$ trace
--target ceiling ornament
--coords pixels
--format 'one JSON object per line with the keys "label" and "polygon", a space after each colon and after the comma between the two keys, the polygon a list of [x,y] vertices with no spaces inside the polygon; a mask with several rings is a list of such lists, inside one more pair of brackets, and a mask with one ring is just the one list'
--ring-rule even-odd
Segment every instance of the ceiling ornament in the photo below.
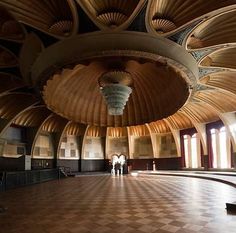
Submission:
{"label": "ceiling ornament", "polygon": [[176,29],[176,25],[171,21],[167,19],[158,18],[154,17],[152,20],[152,24],[154,28],[157,32],[161,34],[164,33],[171,31],[175,29]]}
{"label": "ceiling ornament", "polygon": [[122,71],[109,71],[102,75],[99,79],[99,84],[101,92],[103,95],[105,99],[108,106],[108,114],[111,115],[122,115],[125,106],[130,94],[132,93],[132,88],[129,86],[132,84],[132,80],[131,76],[128,72]]}
{"label": "ceiling ornament", "polygon": [[[91,128],[90,135],[99,136],[101,127],[105,135],[109,128],[115,129],[111,135],[124,136],[134,128],[139,136],[148,129],[147,134],[168,133],[175,130],[194,127],[196,122],[205,123],[218,120],[220,112],[235,112],[236,101],[234,101],[236,92],[235,69],[236,7],[235,0],[216,1],[212,0],[178,0],[173,4],[173,0],[102,0],[65,0],[61,1],[53,0],[48,1],[36,0],[0,0],[0,7],[0,67],[1,71],[0,78],[0,124],[4,125],[5,121],[27,127],[39,125],[50,114],[54,116],[49,126],[39,127],[49,132],[60,131],[68,125],[67,134],[84,135],[85,128]],[[129,96],[127,102],[123,101],[123,115],[109,115],[109,107],[99,88],[111,85],[120,85],[124,88],[131,88],[132,92]],[[209,90],[209,85],[217,90]],[[131,79],[132,83],[123,82]],[[32,97],[38,97],[32,102]]]}
{"label": "ceiling ornament", "polygon": [[[129,32],[104,33],[98,33],[79,35],[52,45],[43,50],[33,65],[31,75],[32,81],[42,92],[43,98],[48,108],[61,116],[73,121],[80,123],[99,126],[121,126],[138,125],[162,119],[174,113],[185,104],[192,95],[194,91],[192,87],[196,85],[198,77],[198,70],[196,62],[192,56],[183,48],[171,41],[165,38],[152,36],[145,33]],[[101,96],[100,87],[103,94],[105,98]]]}
{"label": "ceiling ornament", "polygon": [[142,8],[146,1],[147,0],[131,0],[127,1],[119,0],[105,0],[101,1],[91,0],[76,0],[83,9],[91,19],[100,29],[105,30],[116,30],[123,29],[127,28]]}

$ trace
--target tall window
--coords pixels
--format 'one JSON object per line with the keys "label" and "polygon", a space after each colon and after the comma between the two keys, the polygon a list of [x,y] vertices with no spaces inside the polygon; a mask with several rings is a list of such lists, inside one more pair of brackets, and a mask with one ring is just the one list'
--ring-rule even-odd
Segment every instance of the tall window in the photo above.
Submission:
{"label": "tall window", "polygon": [[198,135],[194,134],[191,139],[191,151],[192,163],[192,167],[194,168],[198,168],[199,166],[198,162],[199,160],[198,155],[200,154],[197,136]]}
{"label": "tall window", "polygon": [[211,130],[212,147],[213,155],[213,168],[230,168],[231,164],[230,157],[230,141],[226,131],[225,127],[223,127],[218,130],[214,129]]}
{"label": "tall window", "polygon": [[185,164],[186,168],[189,168],[191,163],[191,160],[190,162],[191,158],[190,145],[189,141],[190,143],[190,136],[188,135],[184,135],[184,148],[185,160]]}
{"label": "tall window", "polygon": [[188,135],[184,135],[184,144],[185,162],[186,168],[197,168],[201,167],[200,150],[200,141],[197,134],[193,134],[192,137]]}
{"label": "tall window", "polygon": [[218,145],[217,141],[218,137],[217,138],[218,132],[216,129],[212,129],[211,132],[212,148],[212,152],[213,156],[212,161],[213,159],[213,168],[217,168],[218,161],[217,156],[218,158],[217,151],[218,151],[217,148],[217,143]]}

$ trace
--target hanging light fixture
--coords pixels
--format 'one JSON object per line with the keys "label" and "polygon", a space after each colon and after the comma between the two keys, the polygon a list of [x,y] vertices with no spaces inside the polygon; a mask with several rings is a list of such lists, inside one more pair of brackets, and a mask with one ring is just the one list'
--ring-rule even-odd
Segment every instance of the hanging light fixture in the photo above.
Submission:
{"label": "hanging light fixture", "polygon": [[125,71],[109,71],[102,75],[99,79],[99,84],[101,92],[103,95],[105,99],[108,106],[108,114],[111,115],[122,115],[124,109],[129,97],[132,92],[131,86],[132,82],[131,74]]}

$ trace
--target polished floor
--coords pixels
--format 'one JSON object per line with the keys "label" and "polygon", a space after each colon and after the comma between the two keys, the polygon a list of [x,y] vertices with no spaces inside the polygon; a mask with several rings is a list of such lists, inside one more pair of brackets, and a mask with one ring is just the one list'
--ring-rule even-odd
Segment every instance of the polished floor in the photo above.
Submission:
{"label": "polished floor", "polygon": [[70,178],[58,181],[53,181],[0,193],[0,206],[4,206],[8,208],[4,213],[0,213],[0,233],[7,233],[106,233],[187,233],[199,232],[204,233],[210,232],[215,233],[230,233],[235,232],[236,226],[236,215],[230,214],[226,212],[225,207],[226,202],[236,201],[236,189],[228,185],[212,181],[194,178],[161,176],[139,177],[126,176],[120,177],[115,177],[107,176],[83,176],[75,178]]}
{"label": "polished floor", "polygon": [[150,175],[162,175],[179,176],[192,177],[206,179],[224,183],[232,186],[236,188],[236,172],[228,172],[208,171],[181,171],[165,170],[167,171],[161,170],[157,170],[159,171],[134,171],[131,173],[135,174],[138,174],[139,176]]}

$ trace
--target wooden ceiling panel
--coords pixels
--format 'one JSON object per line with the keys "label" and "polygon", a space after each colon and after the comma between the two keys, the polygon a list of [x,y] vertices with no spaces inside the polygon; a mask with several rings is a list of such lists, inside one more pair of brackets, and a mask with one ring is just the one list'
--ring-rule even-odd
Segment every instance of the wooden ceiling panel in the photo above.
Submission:
{"label": "wooden ceiling panel", "polygon": [[[0,38],[2,42],[0,48],[0,68],[4,70],[0,74],[0,118],[5,119],[14,124],[26,127],[39,127],[44,122],[40,130],[48,132],[62,132],[68,135],[81,136],[85,134],[89,137],[125,137],[129,135],[138,136],[147,136],[151,133],[158,134],[194,127],[194,123],[208,123],[219,119],[219,113],[232,112],[236,111],[236,1],[232,0],[220,1],[211,0],[207,1],[203,0],[194,1],[190,0],[149,0],[146,15],[146,27],[150,33],[139,33],[142,42],[148,36],[160,42],[154,32],[167,37],[202,20],[189,35],[186,41],[186,46],[181,47],[185,53],[192,58],[197,69],[196,61],[187,53],[186,49],[195,50],[204,58],[198,62],[200,67],[212,72],[217,68],[222,68],[220,72],[208,74],[199,81],[207,87],[194,92],[186,105],[189,94],[189,87],[184,75],[182,63],[174,56],[169,57],[170,53],[163,53],[161,46],[157,52],[152,46],[147,55],[144,48],[137,52],[135,46],[128,50],[128,44],[134,42],[130,39],[125,41],[125,56],[123,50],[108,56],[109,52],[114,48],[108,46],[107,51],[103,50],[104,40],[98,45],[93,42],[92,57],[84,52],[87,48],[83,43],[80,52],[75,55],[73,44],[71,54],[67,53],[69,45],[63,48],[63,55],[67,56],[67,61],[63,56],[58,59],[58,51],[52,56],[53,64],[46,59],[45,64],[40,63],[39,67],[44,65],[53,69],[45,69],[45,77],[50,77],[42,92],[43,98],[50,111],[44,106],[34,106],[38,101],[37,96],[42,93],[37,91],[46,81],[41,79],[34,81],[32,65],[47,48],[48,44],[52,44],[54,40],[51,36],[61,39],[68,37],[74,38],[78,31],[78,14],[80,6],[90,19],[103,31],[99,35],[109,34],[112,43],[118,34],[129,34],[121,31],[128,27],[143,8],[147,0],[106,0],[102,1],[88,0],[77,0],[78,4],[73,0],[31,0],[0,0]],[[100,91],[99,78],[109,71],[116,71],[113,66],[117,61],[114,57],[121,54],[122,58],[118,61],[122,71],[130,74],[132,78],[132,93],[126,105],[123,116],[108,116],[107,105]],[[144,14],[141,14],[133,26],[137,27]],[[21,73],[23,80],[12,75]],[[36,34],[27,34],[25,29],[32,31]],[[21,50],[19,60],[15,54]],[[27,84],[36,88],[25,88]],[[143,24],[139,31],[144,31]],[[58,42],[61,44],[69,39]],[[47,33],[47,36],[37,30]],[[116,45],[121,45],[119,40]],[[50,109],[54,112],[51,116]],[[46,42],[44,47],[42,41]],[[186,66],[190,71],[191,67]],[[80,57],[81,52],[84,56]]]}
{"label": "wooden ceiling panel", "polygon": [[119,137],[123,137],[128,136],[127,128],[125,127],[108,127],[107,130],[107,136],[110,137],[114,137],[118,138]]}
{"label": "wooden ceiling panel", "polygon": [[205,1],[207,0],[199,0],[195,1],[191,0],[149,0],[149,6],[147,10],[147,21],[146,23],[149,29],[154,30],[159,34],[164,35],[177,29],[204,15],[220,8],[229,6],[235,4],[234,0],[219,1],[211,0]]}
{"label": "wooden ceiling panel", "polygon": [[213,109],[213,106],[211,109],[210,107],[206,108],[206,103],[202,102],[198,102],[200,103],[189,103],[182,108],[181,111],[182,111],[190,118],[192,122],[203,123],[207,123],[219,120],[219,117],[216,110]]}
{"label": "wooden ceiling panel", "polygon": [[148,126],[150,130],[151,133],[161,134],[162,133],[170,133],[171,131],[169,127],[165,121],[164,120],[160,120],[158,121],[149,123]]}
{"label": "wooden ceiling panel", "polygon": [[0,97],[0,118],[9,119],[11,119],[15,117],[19,112],[24,110],[26,108],[35,103],[37,103],[37,99],[32,95],[30,94],[16,93],[12,93]]}
{"label": "wooden ceiling panel", "polygon": [[196,94],[195,99],[203,101],[203,102],[207,103],[216,109],[217,111],[222,112],[232,112],[236,110],[236,96],[233,94],[220,90],[216,90],[214,91],[203,91]]}
{"label": "wooden ceiling panel", "polygon": [[72,122],[71,122],[66,126],[65,130],[65,134],[67,135],[82,136],[84,135],[86,128],[86,126],[78,123]]}
{"label": "wooden ceiling panel", "polygon": [[223,72],[219,72],[213,73],[201,79],[201,83],[214,87],[229,91],[235,94],[236,94],[236,72],[233,72],[225,71]]}
{"label": "wooden ceiling panel", "polygon": [[38,29],[53,36],[61,38],[70,36],[76,33],[78,29],[78,18],[77,13],[76,6],[74,2],[70,0],[59,0],[61,1],[55,0],[46,1],[38,0],[19,0],[15,1],[9,0],[1,0],[0,5],[4,6],[18,21],[22,22]]}
{"label": "wooden ceiling panel", "polygon": [[119,0],[105,0],[101,1],[91,0],[77,0],[77,1],[80,5],[90,17],[97,26],[101,29],[112,30],[123,29],[127,27],[142,8],[146,0],[131,0],[127,1]]}
{"label": "wooden ceiling panel", "polygon": [[101,61],[92,63],[86,66],[82,65],[78,65],[73,69],[64,69],[61,74],[56,74],[48,81],[44,87],[43,96],[48,108],[60,115],[65,117],[70,120],[90,125],[105,126],[119,126],[136,125],[153,121],[167,116],[177,111],[185,102],[189,94],[186,82],[178,72],[172,68],[164,65],[147,62],[140,64],[138,61],[128,60],[125,66],[126,72],[129,72],[133,80],[132,88],[132,92],[126,105],[122,116],[110,116],[107,112],[107,106],[104,98],[101,93],[98,80],[101,75],[109,69]]}
{"label": "wooden ceiling panel", "polygon": [[220,67],[225,68],[236,69],[236,47],[230,47],[228,48],[224,48],[216,51],[207,56],[201,61],[200,65],[203,66]]}
{"label": "wooden ceiling panel", "polygon": [[41,127],[41,129],[42,131],[51,133],[58,132],[62,131],[67,121],[67,120],[55,114],[52,114],[43,124]]}
{"label": "wooden ceiling panel", "polygon": [[236,43],[236,10],[232,11],[230,11],[216,16],[205,21],[195,28],[188,38],[186,43],[188,49],[198,49],[206,47],[215,46],[231,43]]}
{"label": "wooden ceiling panel", "polygon": [[132,126],[128,127],[128,131],[130,136],[146,136],[150,135],[150,133],[147,126],[145,125],[140,125],[136,126]]}
{"label": "wooden ceiling panel", "polygon": [[90,126],[89,125],[87,131],[86,136],[91,137],[105,137],[106,135],[106,127]]}
{"label": "wooden ceiling panel", "polygon": [[25,111],[16,118],[13,122],[14,124],[26,127],[39,127],[41,124],[51,113],[45,106],[39,106],[35,107],[32,107],[32,108]]}
{"label": "wooden ceiling panel", "polygon": [[181,129],[190,128],[194,127],[193,124],[189,118],[180,111],[179,111],[173,115],[169,116],[167,119],[171,125],[172,128],[175,129],[179,130]]}

